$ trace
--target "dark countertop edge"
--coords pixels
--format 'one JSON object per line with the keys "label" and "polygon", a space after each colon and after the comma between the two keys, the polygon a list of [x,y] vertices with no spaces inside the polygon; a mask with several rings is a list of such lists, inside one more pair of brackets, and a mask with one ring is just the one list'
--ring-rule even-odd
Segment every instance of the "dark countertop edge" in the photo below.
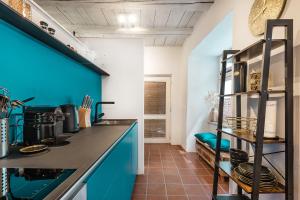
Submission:
{"label": "dark countertop edge", "polygon": [[89,176],[99,165],[109,154],[114,147],[122,140],[133,127],[134,125],[138,123],[136,119],[132,119],[132,123],[120,137],[101,155],[99,157],[96,161],[91,164],[78,169],[69,177],[62,183],[44,198],[44,200],[51,200],[58,199],[67,200],[72,199],[83,186],[86,182],[85,181]]}

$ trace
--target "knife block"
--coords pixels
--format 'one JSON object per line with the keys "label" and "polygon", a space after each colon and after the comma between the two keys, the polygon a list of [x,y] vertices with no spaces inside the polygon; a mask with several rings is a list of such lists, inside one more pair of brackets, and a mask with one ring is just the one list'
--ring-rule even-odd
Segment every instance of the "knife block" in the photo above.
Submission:
{"label": "knife block", "polygon": [[84,108],[80,107],[78,111],[79,115],[79,124],[80,128],[86,128],[91,127],[91,109]]}

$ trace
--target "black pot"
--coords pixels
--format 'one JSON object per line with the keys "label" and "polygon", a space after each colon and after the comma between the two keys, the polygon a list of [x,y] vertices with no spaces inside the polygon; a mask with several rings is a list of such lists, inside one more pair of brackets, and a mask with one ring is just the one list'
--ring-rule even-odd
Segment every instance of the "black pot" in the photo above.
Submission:
{"label": "black pot", "polygon": [[48,33],[51,35],[55,35],[55,31],[56,33],[55,29],[51,28],[48,28]]}
{"label": "black pot", "polygon": [[231,163],[234,167],[239,165],[241,163],[248,162],[249,160],[249,158],[248,153],[242,150],[237,149],[233,148],[231,148],[230,151],[230,161]]}
{"label": "black pot", "polygon": [[248,153],[242,150],[237,149],[233,148],[231,148],[230,151],[230,157],[236,159],[240,159],[245,160],[243,159],[248,159]]}
{"label": "black pot", "polygon": [[45,21],[40,21],[40,25],[42,29],[47,30],[48,26],[48,23],[44,22]]}

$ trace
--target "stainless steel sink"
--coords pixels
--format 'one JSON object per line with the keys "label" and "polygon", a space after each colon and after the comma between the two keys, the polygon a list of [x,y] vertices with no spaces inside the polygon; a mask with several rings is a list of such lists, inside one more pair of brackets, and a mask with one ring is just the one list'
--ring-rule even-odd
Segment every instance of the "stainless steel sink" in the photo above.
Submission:
{"label": "stainless steel sink", "polygon": [[101,120],[93,125],[96,126],[106,126],[121,125],[130,125],[136,121],[137,120],[131,119],[104,119],[102,120]]}

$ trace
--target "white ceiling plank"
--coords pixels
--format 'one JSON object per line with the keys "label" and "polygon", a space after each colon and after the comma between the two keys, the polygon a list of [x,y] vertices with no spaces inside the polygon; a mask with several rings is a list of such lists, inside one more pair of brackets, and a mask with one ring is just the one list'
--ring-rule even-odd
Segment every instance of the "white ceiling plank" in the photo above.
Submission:
{"label": "white ceiling plank", "polygon": [[182,18],[185,12],[185,10],[181,9],[173,9],[172,8],[171,13],[166,25],[168,27],[177,27],[181,21]]}
{"label": "white ceiling plank", "polygon": [[164,46],[165,45],[166,37],[159,37],[155,38],[155,44],[153,45],[158,46]]}
{"label": "white ceiling plank", "polygon": [[85,24],[85,21],[84,20],[79,13],[77,9],[78,8],[69,8],[65,6],[61,6],[63,7],[58,7],[58,11],[59,10],[70,20],[72,24]]}
{"label": "white ceiling plank", "polygon": [[90,24],[88,25],[95,24],[93,20],[88,13],[84,7],[80,7],[78,8],[77,9],[77,10],[81,17],[84,21],[85,23],[83,24]]}
{"label": "white ceiling plank", "polygon": [[196,24],[203,12],[195,11],[197,12],[194,12],[190,20],[186,26],[186,27],[190,28],[194,27],[195,23]]}
{"label": "white ceiling plank", "polygon": [[172,36],[167,36],[165,44],[165,46],[176,46],[177,37],[175,36],[176,37]]}
{"label": "white ceiling plank", "polygon": [[183,16],[178,26],[178,27],[182,28],[187,27],[187,26],[191,19],[193,15],[194,11],[186,11]]}
{"label": "white ceiling plank", "polygon": [[88,6],[85,6],[85,8],[90,18],[93,20],[94,24],[99,25],[108,25],[108,23],[103,13],[101,8]]}
{"label": "white ceiling plank", "polygon": [[178,37],[176,43],[177,46],[182,46],[186,38],[182,37]]}
{"label": "white ceiling plank", "polygon": [[108,25],[112,26],[116,26],[117,24],[117,22],[115,16],[114,11],[110,9],[102,9],[103,14],[108,24]]}
{"label": "white ceiling plank", "polygon": [[155,15],[155,9],[143,9],[141,13],[141,26],[144,27],[153,27]]}
{"label": "white ceiling plank", "polygon": [[147,46],[154,46],[155,42],[155,39],[153,38],[145,38],[144,41],[144,45]]}
{"label": "white ceiling plank", "polygon": [[[213,0],[36,0],[38,4],[42,7],[59,22],[71,32],[75,30],[78,37],[90,37],[113,38],[140,38],[145,40],[145,46],[182,46],[185,40],[192,32],[193,28],[203,13],[209,9],[212,3],[198,3],[201,1],[215,1]],[[138,26],[133,29],[122,29],[118,22],[118,14],[135,14],[138,19]]]}
{"label": "white ceiling plank", "polygon": [[156,9],[156,15],[154,23],[154,27],[165,27],[167,23],[171,13],[171,9]]}
{"label": "white ceiling plank", "polygon": [[58,10],[56,6],[47,6],[43,8],[54,18],[60,23],[63,24],[69,24],[71,23],[69,19]]}

